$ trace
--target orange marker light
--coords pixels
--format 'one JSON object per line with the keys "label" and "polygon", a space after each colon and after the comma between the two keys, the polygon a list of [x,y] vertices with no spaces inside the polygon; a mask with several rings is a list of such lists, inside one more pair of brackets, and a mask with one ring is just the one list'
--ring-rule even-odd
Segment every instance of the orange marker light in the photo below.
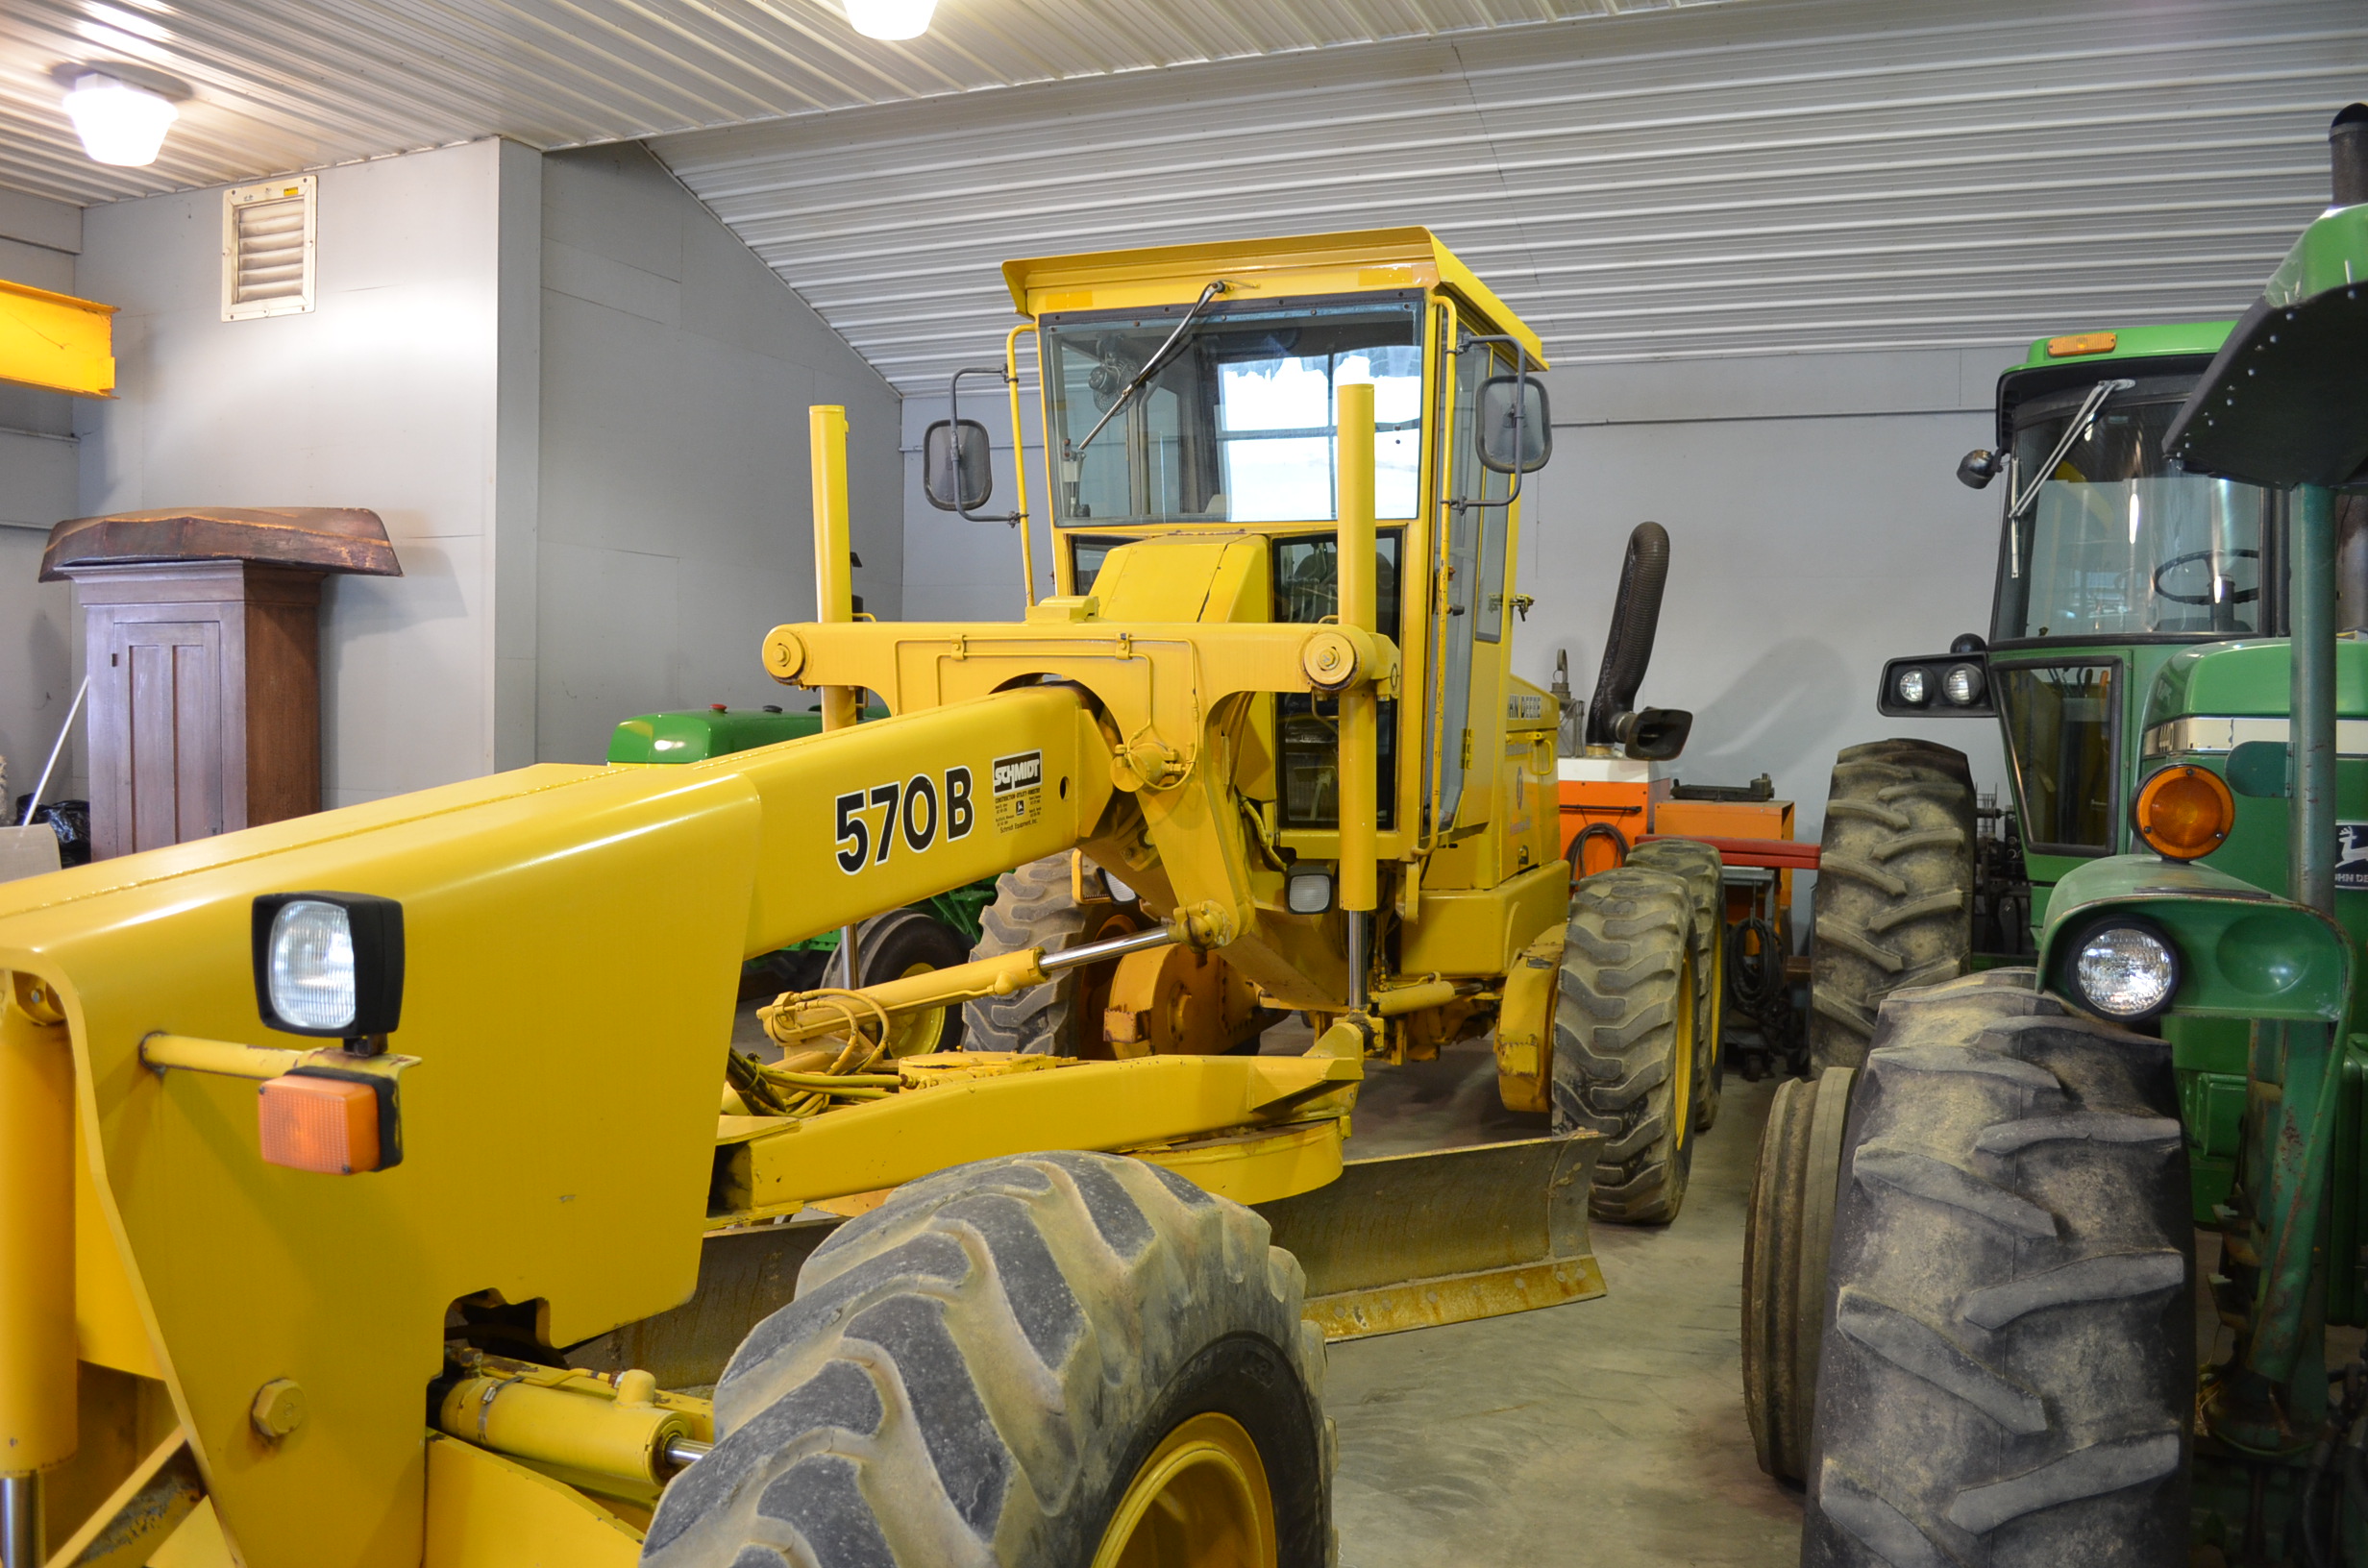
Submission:
{"label": "orange marker light", "polygon": [[261,1083],[259,1109],[261,1158],[266,1162],[294,1169],[332,1174],[347,1174],[378,1170],[381,1156],[378,1095],[371,1086],[355,1081],[291,1073]]}
{"label": "orange marker light", "polygon": [[2134,806],[2134,823],[2139,839],[2166,859],[2189,861],[2209,853],[2224,843],[2234,821],[2233,796],[2228,785],[2218,775],[2195,766],[2182,765],[2159,770],[2140,786]]}
{"label": "orange marker light", "polygon": [[2077,356],[2112,352],[2117,346],[2117,332],[2103,331],[2056,337],[2046,341],[2045,352],[2050,358]]}

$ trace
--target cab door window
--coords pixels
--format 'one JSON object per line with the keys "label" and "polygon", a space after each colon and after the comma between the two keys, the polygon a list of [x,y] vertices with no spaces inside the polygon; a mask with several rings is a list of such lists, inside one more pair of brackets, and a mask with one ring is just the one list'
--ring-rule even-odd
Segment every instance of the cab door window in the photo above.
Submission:
{"label": "cab door window", "polygon": [[2051,665],[2004,665],[1995,670],[2010,753],[2024,812],[2022,830],[2031,849],[2045,853],[2090,856],[2114,852],[2119,837],[2118,770],[2120,667],[2115,661]]}

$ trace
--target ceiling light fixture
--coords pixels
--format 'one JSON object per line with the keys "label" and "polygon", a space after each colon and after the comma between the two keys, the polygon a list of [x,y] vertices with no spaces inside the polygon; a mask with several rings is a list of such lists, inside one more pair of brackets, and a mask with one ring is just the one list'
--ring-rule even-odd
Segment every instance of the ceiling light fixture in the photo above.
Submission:
{"label": "ceiling light fixture", "polygon": [[64,106],[90,159],[112,166],[140,167],[155,163],[167,130],[179,116],[176,102],[191,96],[186,84],[165,74],[141,67],[109,62],[61,65],[50,74],[65,87]]}
{"label": "ceiling light fixture", "polygon": [[911,39],[923,36],[930,22],[936,0],[843,0],[848,20],[854,30],[865,37],[891,41]]}

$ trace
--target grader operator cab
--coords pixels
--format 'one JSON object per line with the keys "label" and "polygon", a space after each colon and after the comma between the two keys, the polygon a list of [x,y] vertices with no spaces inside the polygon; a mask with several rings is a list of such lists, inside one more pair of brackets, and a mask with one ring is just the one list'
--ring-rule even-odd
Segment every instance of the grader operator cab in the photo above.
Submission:
{"label": "grader operator cab", "polygon": [[[1599,1292],[1587,1218],[1674,1215],[1714,1053],[1716,856],[1680,844],[1573,888],[1556,846],[1554,705],[1507,667],[1521,494],[1549,446],[1536,336],[1422,230],[1013,262],[1017,329],[1000,370],[1018,428],[1018,336],[1038,334],[1057,591],[1010,624],[871,624],[850,602],[844,413],[812,411],[819,615],[762,640],[768,674],[822,695],[823,733],[672,765],[541,766],[0,887],[0,1483],[6,1568],[51,1560],[342,1568],[508,1564],[1322,1564],[1331,1541],[1323,1339],[1524,1309]],[[764,1048],[730,1045],[742,961],[1000,875],[971,961],[782,996],[763,1012]],[[1543,1136],[1421,1156],[1358,1161],[1348,1137],[1367,1063],[1415,1059],[1492,1026],[1501,1092]],[[982,444],[956,410],[927,443],[931,492],[970,514],[990,502]],[[1256,1054],[1261,1026],[1291,1011],[1316,1025],[1304,1054]],[[962,1008],[973,1051],[905,1024]],[[866,690],[890,716],[853,723]]]}

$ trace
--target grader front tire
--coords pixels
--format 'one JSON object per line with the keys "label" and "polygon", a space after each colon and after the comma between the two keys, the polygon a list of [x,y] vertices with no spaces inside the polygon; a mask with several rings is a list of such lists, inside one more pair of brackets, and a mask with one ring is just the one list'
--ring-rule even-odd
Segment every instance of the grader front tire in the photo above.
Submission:
{"label": "grader front tire", "polygon": [[1968,765],[1962,752],[1922,741],[1891,740],[1852,747],[1840,752],[1833,772],[1813,900],[1813,980],[1809,1041],[1813,1069],[1862,1064],[1883,1000],[1895,990],[1930,985],[1961,974],[1970,953],[1975,805]]}
{"label": "grader front tire", "polygon": [[1300,1321],[1302,1279],[1295,1260],[1269,1245],[1267,1221],[1170,1173],[1122,1157],[1065,1152],[999,1159],[949,1169],[913,1184],[822,1243],[802,1268],[795,1300],[751,1332],[716,1387],[717,1446],[667,1488],[650,1528],[641,1560],[651,1568],[1061,1568],[1167,1561],[1157,1548],[1180,1542],[1189,1561],[1271,1561],[1279,1568],[1323,1568],[1330,1561],[1332,1437],[1320,1405],[1324,1354],[1320,1332]]}
{"label": "grader front tire", "polygon": [[1659,1225],[1674,1218],[1683,1203],[1692,1150],[1694,1101],[1691,961],[1692,899],[1685,882],[1665,871],[1621,867],[1589,876],[1573,889],[1556,1000],[1551,1091],[1554,1132],[1588,1130],[1605,1135],[1590,1202],[1596,1219]]}
{"label": "grader front tire", "polygon": [[1687,882],[1693,908],[1693,937],[1690,951],[1694,979],[1693,1026],[1694,1132],[1708,1132],[1715,1122],[1722,1091],[1723,1067],[1720,1047],[1725,936],[1723,866],[1717,850],[1697,841],[1672,838],[1648,840],[1630,852],[1626,865],[1669,872]]}

